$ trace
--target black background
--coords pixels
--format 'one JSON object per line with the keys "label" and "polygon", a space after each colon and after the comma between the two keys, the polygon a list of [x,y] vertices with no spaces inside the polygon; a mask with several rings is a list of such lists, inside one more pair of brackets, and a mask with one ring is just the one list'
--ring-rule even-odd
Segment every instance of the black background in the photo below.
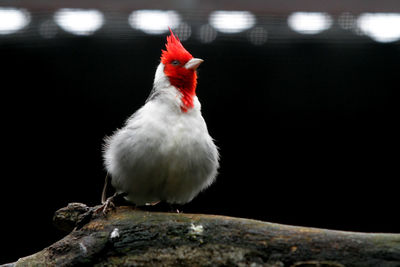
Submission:
{"label": "black background", "polygon": [[[183,212],[221,214],[288,224],[356,231],[381,232],[400,232],[398,212],[398,150],[398,104],[400,43],[380,44],[367,40],[361,43],[308,40],[271,43],[257,47],[239,38],[229,37],[204,45],[193,37],[183,44],[195,56],[206,60],[200,68],[197,92],[210,133],[215,138],[221,154],[221,167],[217,182],[190,203],[182,207]],[[92,37],[62,38],[32,42],[0,42],[1,67],[2,159],[1,209],[2,233],[1,239],[7,253],[1,253],[0,262],[12,261],[41,249],[64,236],[51,225],[54,211],[72,202],[81,202],[91,205],[99,204],[105,173],[102,163],[101,147],[103,138],[122,125],[125,120],[142,105],[151,89],[154,75],[165,40],[165,35],[135,39],[113,40]]]}

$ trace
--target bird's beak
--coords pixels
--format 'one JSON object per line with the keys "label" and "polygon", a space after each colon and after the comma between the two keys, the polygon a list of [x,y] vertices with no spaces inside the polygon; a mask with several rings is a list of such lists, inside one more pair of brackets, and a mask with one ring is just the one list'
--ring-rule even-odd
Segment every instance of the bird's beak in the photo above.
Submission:
{"label": "bird's beak", "polygon": [[198,67],[204,60],[197,58],[193,58],[187,62],[184,66],[186,69],[196,70]]}

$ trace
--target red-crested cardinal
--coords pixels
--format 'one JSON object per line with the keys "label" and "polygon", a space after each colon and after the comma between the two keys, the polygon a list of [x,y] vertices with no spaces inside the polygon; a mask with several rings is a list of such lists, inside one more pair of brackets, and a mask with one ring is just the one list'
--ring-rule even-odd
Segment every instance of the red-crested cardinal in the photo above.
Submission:
{"label": "red-crested cardinal", "polygon": [[[145,104],[128,119],[123,128],[119,129],[110,137],[106,138],[104,149],[104,158],[105,166],[110,176],[112,186],[116,189],[117,194],[124,194],[126,200],[139,206],[155,203],[162,201],[173,204],[183,204],[189,202],[201,191],[214,182],[219,165],[219,154],[217,148],[208,132],[205,121],[202,116],[200,103],[196,95],[197,75],[196,70],[203,60],[192,56],[183,46],[178,38],[170,31],[171,35],[167,37],[166,50],[162,50],[161,61],[156,70],[153,88]],[[101,200],[105,203],[105,189]]]}

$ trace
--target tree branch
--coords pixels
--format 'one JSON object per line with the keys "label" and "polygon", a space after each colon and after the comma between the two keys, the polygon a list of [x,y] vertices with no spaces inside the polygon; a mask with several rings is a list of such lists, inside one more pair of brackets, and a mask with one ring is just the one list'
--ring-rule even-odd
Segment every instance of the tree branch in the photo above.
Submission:
{"label": "tree branch", "polygon": [[130,207],[122,206],[111,212],[105,218],[101,213],[96,215],[92,212],[94,208],[89,208],[82,204],[74,203],[56,212],[54,223],[66,230],[76,226],[78,220],[89,221],[79,229],[74,230],[61,240],[37,253],[5,266],[30,266],[34,265],[65,266],[85,265],[108,266],[132,265],[137,266],[293,266],[325,266],[400,266],[400,234],[375,234],[348,232],[277,224],[253,220],[220,216],[196,214],[182,214],[140,211]]}

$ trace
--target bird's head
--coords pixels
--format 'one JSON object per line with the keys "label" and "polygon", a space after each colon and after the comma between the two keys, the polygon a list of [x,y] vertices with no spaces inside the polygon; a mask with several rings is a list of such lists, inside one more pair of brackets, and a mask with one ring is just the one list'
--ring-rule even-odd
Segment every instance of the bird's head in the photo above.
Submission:
{"label": "bird's head", "polygon": [[193,96],[194,98],[197,82],[196,68],[204,61],[202,59],[194,58],[183,46],[178,38],[173,33],[171,29],[170,30],[171,35],[167,37],[166,50],[162,50],[161,62],[164,66],[164,73],[172,85],[180,91],[182,95],[182,110],[186,112],[189,109],[193,107]]}

